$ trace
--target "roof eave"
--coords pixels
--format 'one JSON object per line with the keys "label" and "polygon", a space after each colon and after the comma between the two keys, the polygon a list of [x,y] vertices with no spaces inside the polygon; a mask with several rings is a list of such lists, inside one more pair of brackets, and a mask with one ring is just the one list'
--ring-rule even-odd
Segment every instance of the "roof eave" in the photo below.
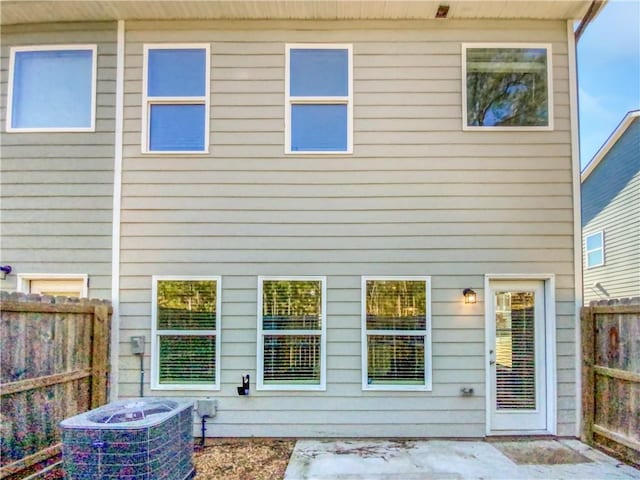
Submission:
{"label": "roof eave", "polygon": [[139,20],[368,20],[434,20],[440,4],[450,6],[447,19],[512,19],[580,20],[593,8],[593,3],[604,3],[600,0],[549,0],[543,1],[513,0],[488,0],[480,1],[458,0],[308,0],[304,1],[286,0],[184,0],[171,1],[161,0],[86,0],[82,1],[60,0],[2,0],[0,23],[8,25],[38,23],[94,21]]}
{"label": "roof eave", "polygon": [[581,183],[583,183],[596,168],[611,149],[623,135],[636,118],[640,117],[640,110],[634,110],[627,113],[620,123],[594,156],[581,174]]}

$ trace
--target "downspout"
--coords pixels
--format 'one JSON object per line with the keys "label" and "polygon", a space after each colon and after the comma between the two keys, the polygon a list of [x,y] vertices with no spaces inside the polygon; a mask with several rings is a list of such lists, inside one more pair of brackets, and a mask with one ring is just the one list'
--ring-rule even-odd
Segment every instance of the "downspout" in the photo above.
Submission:
{"label": "downspout", "polygon": [[582,421],[582,381],[581,374],[582,362],[581,323],[580,310],[583,304],[582,250],[581,199],[580,156],[579,143],[578,89],[576,38],[573,32],[573,20],[567,20],[568,61],[569,75],[569,100],[570,100],[572,184],[573,210],[574,260],[575,336],[576,412],[576,422],[575,435],[579,438],[581,433]]}
{"label": "downspout", "polygon": [[123,146],[124,91],[125,39],[125,21],[120,19],[117,24],[116,91],[115,105],[114,166],[112,226],[112,257],[111,288],[112,306],[113,310],[111,328],[110,363],[110,388],[109,397],[110,401],[118,400],[119,357],[120,321],[119,317],[120,261],[120,236]]}
{"label": "downspout", "polygon": [[[575,31],[575,42],[578,42],[582,34],[588,25],[597,15],[602,9],[607,0],[593,0],[586,13]],[[573,24],[570,28],[573,29]]]}

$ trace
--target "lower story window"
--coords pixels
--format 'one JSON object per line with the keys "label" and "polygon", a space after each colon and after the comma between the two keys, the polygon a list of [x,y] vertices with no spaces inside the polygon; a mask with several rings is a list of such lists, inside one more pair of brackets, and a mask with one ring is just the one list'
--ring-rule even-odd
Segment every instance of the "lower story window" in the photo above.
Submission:
{"label": "lower story window", "polygon": [[431,390],[431,351],[430,290],[430,277],[363,277],[362,282],[363,301],[362,310],[363,390]]}
{"label": "lower story window", "polygon": [[84,298],[88,297],[88,274],[17,274],[18,282],[17,288],[19,292],[53,296]]}
{"label": "lower story window", "polygon": [[325,386],[325,333],[326,329],[325,298],[325,277],[259,277],[258,314],[258,353],[259,371],[257,388],[265,390],[323,390]]}
{"label": "lower story window", "polygon": [[220,300],[220,277],[154,277],[153,282],[153,364],[152,389],[219,390],[219,359],[220,345],[219,324]]}

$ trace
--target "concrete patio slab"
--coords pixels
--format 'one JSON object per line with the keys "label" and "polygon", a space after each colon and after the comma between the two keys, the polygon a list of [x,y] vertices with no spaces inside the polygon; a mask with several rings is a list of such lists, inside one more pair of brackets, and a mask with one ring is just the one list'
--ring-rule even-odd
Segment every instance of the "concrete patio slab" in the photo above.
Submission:
{"label": "concrete patio slab", "polygon": [[575,440],[531,440],[514,442],[427,440],[342,440],[302,440],[297,442],[285,475],[285,480],[378,480],[382,479],[399,480],[524,480],[534,479],[555,480],[640,480],[640,471],[618,461]]}

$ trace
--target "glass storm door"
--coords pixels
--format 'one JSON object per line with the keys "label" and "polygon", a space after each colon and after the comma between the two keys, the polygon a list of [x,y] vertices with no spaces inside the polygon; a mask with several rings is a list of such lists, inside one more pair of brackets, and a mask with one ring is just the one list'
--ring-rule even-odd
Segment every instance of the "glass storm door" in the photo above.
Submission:
{"label": "glass storm door", "polygon": [[541,431],[547,430],[545,347],[545,314],[544,281],[492,281],[490,285],[490,296],[487,301],[493,302],[493,308],[489,315],[489,355],[490,383],[489,387],[490,399],[490,432],[496,434],[510,434]]}

